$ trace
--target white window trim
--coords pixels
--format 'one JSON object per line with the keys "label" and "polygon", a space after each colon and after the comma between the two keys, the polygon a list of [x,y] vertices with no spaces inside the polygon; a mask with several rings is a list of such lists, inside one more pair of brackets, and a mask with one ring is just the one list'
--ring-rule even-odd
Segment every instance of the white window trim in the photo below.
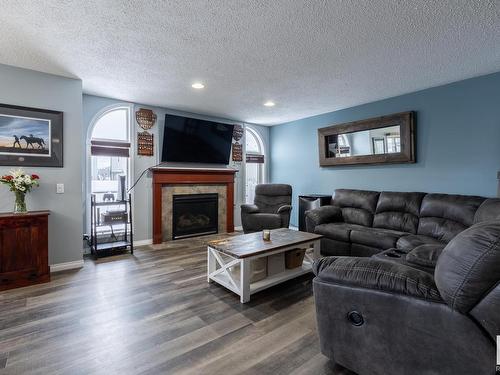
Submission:
{"label": "white window trim", "polygon": [[258,131],[251,126],[252,125],[245,124],[245,138],[243,139],[244,143],[244,156],[243,160],[244,166],[243,164],[244,169],[243,184],[243,202],[246,203],[246,199],[247,193],[246,188],[247,184],[246,177],[246,154],[247,156],[246,147],[246,132],[247,130],[255,136],[259,145],[264,156],[264,163],[260,164],[260,172],[261,176],[260,177],[261,183],[267,183],[267,163],[268,163],[267,159],[268,157],[266,144],[264,142]]}
{"label": "white window trim", "polygon": [[[134,111],[134,105],[129,103],[116,103],[111,105],[104,107],[93,116],[90,122],[87,130],[85,151],[86,153],[85,164],[85,174],[84,178],[85,184],[85,200],[84,204],[85,210],[85,232],[90,234],[90,209],[91,183],[90,179],[92,166],[91,163],[91,143],[93,130],[97,122],[108,113],[120,109],[126,109],[128,113],[128,121],[127,134],[130,144],[130,153],[128,169],[129,171],[127,178],[127,186],[130,187],[131,181],[134,181],[134,155],[135,147],[133,115]],[[132,204],[132,217],[134,217],[134,208]],[[132,191],[132,198],[134,203],[134,192]],[[117,140],[108,140],[111,141],[119,141]],[[109,139],[101,139],[105,141]]]}

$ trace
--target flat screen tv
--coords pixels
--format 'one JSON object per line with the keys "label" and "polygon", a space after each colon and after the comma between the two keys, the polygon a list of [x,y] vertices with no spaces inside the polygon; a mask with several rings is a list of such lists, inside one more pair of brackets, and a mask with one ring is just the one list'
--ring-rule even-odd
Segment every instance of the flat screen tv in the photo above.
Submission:
{"label": "flat screen tv", "polygon": [[233,125],[167,114],[165,120],[163,139],[162,162],[187,162],[200,163],[223,164],[229,164],[230,155],[232,143]]}

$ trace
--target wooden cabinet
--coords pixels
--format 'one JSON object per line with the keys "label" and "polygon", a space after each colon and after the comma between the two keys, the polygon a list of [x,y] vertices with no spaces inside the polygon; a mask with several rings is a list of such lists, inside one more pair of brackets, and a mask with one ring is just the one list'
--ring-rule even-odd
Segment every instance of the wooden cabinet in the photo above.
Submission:
{"label": "wooden cabinet", "polygon": [[48,221],[49,211],[34,211],[23,214],[0,213],[0,291],[50,281],[50,274],[48,262]]}

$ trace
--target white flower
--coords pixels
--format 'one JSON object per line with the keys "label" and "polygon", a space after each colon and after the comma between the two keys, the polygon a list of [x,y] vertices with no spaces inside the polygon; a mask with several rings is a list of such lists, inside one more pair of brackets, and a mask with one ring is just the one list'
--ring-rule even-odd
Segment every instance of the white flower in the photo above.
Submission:
{"label": "white flower", "polygon": [[22,169],[18,169],[16,170],[10,171],[11,175],[15,178],[22,177],[20,176],[24,175],[24,171]]}
{"label": "white flower", "polygon": [[2,183],[7,183],[10,187],[11,191],[17,191],[25,193],[30,192],[33,187],[39,185],[38,180],[32,179],[31,175],[27,174],[21,169],[20,169],[10,171],[10,175],[12,176],[12,180],[2,180]]}

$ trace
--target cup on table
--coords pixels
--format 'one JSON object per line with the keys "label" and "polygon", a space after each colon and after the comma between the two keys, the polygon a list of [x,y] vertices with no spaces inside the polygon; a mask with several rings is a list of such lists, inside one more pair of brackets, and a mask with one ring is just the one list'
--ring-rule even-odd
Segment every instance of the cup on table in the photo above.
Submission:
{"label": "cup on table", "polygon": [[263,233],[263,240],[266,241],[270,241],[271,239],[271,231],[268,229],[264,229],[262,235]]}

